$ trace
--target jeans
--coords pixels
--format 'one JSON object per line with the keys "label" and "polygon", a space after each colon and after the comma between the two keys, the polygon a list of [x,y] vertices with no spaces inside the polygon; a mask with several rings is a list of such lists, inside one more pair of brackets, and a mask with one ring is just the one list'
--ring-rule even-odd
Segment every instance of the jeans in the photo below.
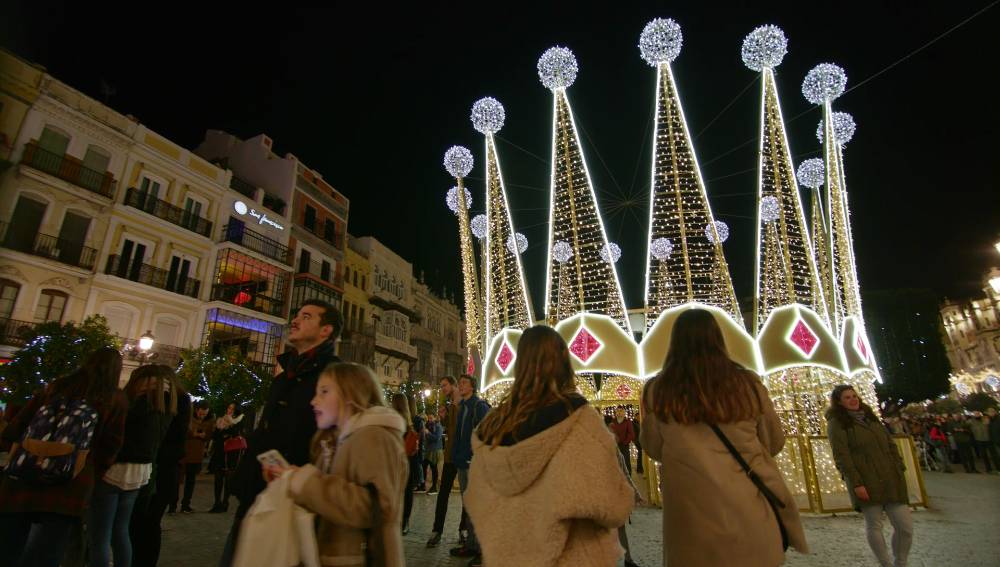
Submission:
{"label": "jeans", "polygon": [[[865,517],[868,544],[882,567],[905,567],[913,538],[913,525],[908,505],[899,503],[877,504],[863,505],[862,510]],[[893,528],[892,545],[892,557],[890,557],[882,531],[883,523],[883,510],[888,517]]]}
{"label": "jeans", "polygon": [[969,442],[959,442],[957,445],[957,450],[961,464],[963,465],[965,472],[970,473],[977,472],[975,461],[975,455],[973,449],[973,443]]}
{"label": "jeans", "polygon": [[[470,518],[467,523],[468,534],[465,546],[467,548],[479,552],[480,550],[479,544],[475,532],[474,526]],[[469,475],[469,468],[458,469],[458,477],[460,489],[463,496],[463,510],[464,508],[464,495],[468,487]]]}
{"label": "jeans", "polygon": [[190,508],[192,498],[197,476],[202,466],[200,462],[198,463],[191,463],[184,465],[185,478],[184,479],[184,489],[182,503],[182,509]]}
{"label": "jeans", "polygon": [[[436,533],[442,533],[447,512],[449,499],[457,474],[457,469],[452,462],[444,462],[441,477],[440,491],[437,495],[434,523],[432,531]],[[467,529],[468,519],[463,505],[462,515],[459,527],[459,531]]]}
{"label": "jeans", "polygon": [[640,474],[644,473],[643,456],[643,450],[641,445],[636,440],[635,444],[637,452],[636,465],[636,472],[640,473]]}
{"label": "jeans", "polygon": [[80,525],[80,517],[49,513],[10,513],[0,515],[0,567],[58,567],[67,547],[74,529]]}
{"label": "jeans", "polygon": [[133,509],[139,490],[126,491],[99,479],[95,486],[91,504],[87,528],[90,547],[90,565],[96,567],[110,567],[113,553],[115,567],[130,567],[132,559],[132,547],[129,530],[129,526]]}
{"label": "jeans", "polygon": [[629,444],[620,444],[620,442],[617,446],[621,454],[623,455],[625,464],[629,474],[631,477],[632,469],[630,451]]}
{"label": "jeans", "polygon": [[138,566],[153,566],[157,564],[161,548],[161,521],[171,502],[176,500],[179,479],[177,465],[156,466],[155,488],[152,482],[142,488],[134,511],[130,529],[133,545],[133,562]]}
{"label": "jeans", "polygon": [[1000,471],[1000,458],[998,455],[996,447],[992,441],[975,441],[975,448],[977,455],[983,460],[987,472],[991,472],[995,466]]}

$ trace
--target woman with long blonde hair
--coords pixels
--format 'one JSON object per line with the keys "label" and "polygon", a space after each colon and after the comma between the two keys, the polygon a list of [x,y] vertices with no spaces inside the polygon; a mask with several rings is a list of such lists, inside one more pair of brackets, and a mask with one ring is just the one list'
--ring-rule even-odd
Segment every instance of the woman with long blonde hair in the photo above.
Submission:
{"label": "woman with long blonde hair", "polygon": [[669,349],[663,368],[644,388],[642,404],[646,416],[640,434],[641,443],[650,458],[662,463],[664,565],[711,566],[738,564],[748,566],[773,567],[784,562],[784,548],[790,545],[804,553],[807,549],[797,507],[773,458],[784,446],[784,434],[770,398],[759,378],[730,358],[721,329],[709,310],[693,308],[679,314],[672,329]]}
{"label": "woman with long blonde hair", "polygon": [[[288,468],[293,470],[289,485],[290,494],[298,504],[316,513],[320,518],[317,540],[323,565],[400,567],[405,564],[401,534],[402,496],[407,477],[407,460],[403,448],[403,433],[406,429],[403,418],[385,405],[380,385],[369,368],[354,363],[333,363],[319,375],[312,404],[318,429],[316,437],[324,439],[336,434],[336,447],[325,443],[326,451],[314,456],[315,465]],[[272,480],[284,472],[282,467],[270,467],[264,472]],[[244,545],[253,545],[241,538],[240,554]]]}
{"label": "woman with long blonde hair", "polygon": [[565,340],[549,326],[534,326],[523,333],[517,347],[514,383],[505,398],[483,419],[473,440],[474,453],[465,503],[480,541],[484,560],[489,565],[611,565],[622,556],[616,530],[626,522],[634,504],[632,488],[619,468],[617,446],[598,412],[576,391],[575,378]]}

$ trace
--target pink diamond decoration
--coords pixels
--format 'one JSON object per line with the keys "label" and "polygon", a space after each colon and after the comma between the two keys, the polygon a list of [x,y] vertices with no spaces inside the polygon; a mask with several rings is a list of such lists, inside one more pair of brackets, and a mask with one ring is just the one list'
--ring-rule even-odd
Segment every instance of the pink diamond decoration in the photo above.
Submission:
{"label": "pink diamond decoration", "polygon": [[569,345],[569,349],[572,354],[578,358],[581,362],[586,363],[593,354],[600,349],[603,345],[592,335],[585,328],[581,327],[577,334]]}
{"label": "pink diamond decoration", "polygon": [[468,361],[467,368],[467,374],[472,375],[476,374],[475,373],[475,363],[472,357],[470,357]]}
{"label": "pink diamond decoration", "polygon": [[506,372],[512,363],[514,358],[514,351],[510,348],[509,344],[505,342],[502,347],[496,358],[496,362],[503,372]]}
{"label": "pink diamond decoration", "polygon": [[799,319],[788,338],[804,354],[808,357],[811,356],[819,342],[818,338],[805,323],[802,319]]}
{"label": "pink diamond decoration", "polygon": [[869,362],[869,356],[868,349],[863,336],[859,333],[856,340],[856,347],[858,351],[861,355],[865,363],[868,364]]}
{"label": "pink diamond decoration", "polygon": [[615,392],[619,400],[620,399],[630,399],[632,395],[632,389],[626,384],[622,383],[616,388]]}

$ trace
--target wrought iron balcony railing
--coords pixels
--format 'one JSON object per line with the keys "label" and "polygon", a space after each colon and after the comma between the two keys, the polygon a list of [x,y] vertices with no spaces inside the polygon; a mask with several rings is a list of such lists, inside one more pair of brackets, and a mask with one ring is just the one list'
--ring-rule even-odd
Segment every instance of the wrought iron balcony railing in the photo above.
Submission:
{"label": "wrought iron balcony railing", "polygon": [[117,182],[109,172],[101,172],[83,166],[81,162],[72,156],[56,154],[40,147],[35,140],[25,145],[22,161],[26,165],[54,176],[92,192],[106,197],[113,198]]}
{"label": "wrought iron balcony railing", "polygon": [[200,280],[188,277],[185,275],[137,262],[130,262],[118,255],[109,255],[105,273],[189,297],[197,298],[200,290]]}
{"label": "wrought iron balcony railing", "polygon": [[96,262],[97,250],[83,245],[82,242],[72,239],[61,238],[41,233],[29,234],[19,230],[15,225],[11,231],[12,223],[0,222],[0,245],[6,248],[49,259],[88,270],[92,270]]}
{"label": "wrought iron balcony railing", "polygon": [[125,204],[145,212],[176,225],[206,237],[211,237],[213,223],[200,216],[180,208],[151,195],[144,193],[134,187],[127,190],[125,200]]}

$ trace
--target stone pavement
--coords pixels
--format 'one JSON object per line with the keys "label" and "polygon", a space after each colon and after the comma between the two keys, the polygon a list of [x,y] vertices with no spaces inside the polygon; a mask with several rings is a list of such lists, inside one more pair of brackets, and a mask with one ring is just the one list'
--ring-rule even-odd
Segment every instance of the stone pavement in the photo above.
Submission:
{"label": "stone pavement", "polygon": [[[914,513],[915,537],[910,562],[911,567],[940,567],[954,565],[965,567],[1000,566],[1000,475],[924,473],[932,509]],[[786,564],[792,566],[858,566],[877,565],[867,546],[863,520],[857,513],[804,517],[807,538],[812,548],[810,556],[790,552]],[[161,567],[215,567],[231,523],[231,514],[211,514],[199,512],[194,514],[176,514],[165,518]],[[463,567],[467,560],[451,560],[447,551],[456,539],[460,500],[457,491],[452,497],[442,545],[434,549],[424,547],[433,521],[433,504],[436,496],[416,494],[410,532],[404,539],[408,565],[419,567]],[[634,558],[641,566],[649,567],[661,564],[661,514],[660,509],[645,507],[635,511],[628,531]],[[211,504],[212,483],[207,475],[198,480],[193,507],[197,510],[207,510]],[[735,557],[732,565],[740,565]],[[887,542],[892,533],[887,530]]]}

